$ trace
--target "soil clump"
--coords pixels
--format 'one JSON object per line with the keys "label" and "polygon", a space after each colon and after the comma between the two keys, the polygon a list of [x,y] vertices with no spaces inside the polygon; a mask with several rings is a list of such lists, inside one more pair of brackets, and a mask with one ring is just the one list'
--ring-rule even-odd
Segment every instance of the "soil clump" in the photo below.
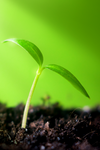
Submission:
{"label": "soil clump", "polygon": [[16,107],[8,108],[3,104],[0,103],[0,150],[100,150],[100,106],[99,106],[94,109],[86,111],[75,109],[64,109],[57,103],[51,106],[35,106],[37,107],[30,106],[27,120],[27,124],[26,129],[21,129],[22,115],[23,115],[24,105],[20,104]]}

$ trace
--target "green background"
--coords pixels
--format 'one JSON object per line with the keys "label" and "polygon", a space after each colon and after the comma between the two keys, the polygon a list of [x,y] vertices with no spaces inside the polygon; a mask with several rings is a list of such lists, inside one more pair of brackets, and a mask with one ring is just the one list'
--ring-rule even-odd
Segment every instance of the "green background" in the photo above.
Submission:
{"label": "green background", "polygon": [[[59,101],[63,106],[68,107],[82,107],[86,105],[92,107],[100,103],[100,38],[100,0],[61,0],[53,0],[49,1],[45,0],[4,0],[0,0],[0,42],[6,39],[11,38],[20,38],[28,40],[32,42],[37,45],[42,52],[44,57],[44,65],[51,63],[61,65],[67,69],[76,76],[85,88],[90,95],[91,99],[87,98],[78,91],[67,81],[63,78],[57,74],[49,70],[44,70],[37,84],[31,103],[35,105],[42,103],[41,98],[47,95],[51,96],[50,102],[53,103]],[[28,53],[18,46],[12,43],[5,43],[7,44],[0,43],[0,101],[5,103],[9,106],[14,106],[21,102],[26,102],[28,95],[30,89],[37,69],[38,65],[32,58]]]}

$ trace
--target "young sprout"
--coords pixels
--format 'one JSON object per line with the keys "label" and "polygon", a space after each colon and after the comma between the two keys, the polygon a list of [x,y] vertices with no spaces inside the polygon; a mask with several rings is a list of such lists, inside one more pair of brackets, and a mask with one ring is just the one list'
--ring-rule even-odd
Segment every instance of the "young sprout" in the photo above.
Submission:
{"label": "young sprout", "polygon": [[42,65],[43,63],[43,56],[41,52],[38,48],[37,46],[30,42],[22,39],[12,38],[14,39],[8,39],[3,42],[7,42],[10,41],[20,46],[26,50],[36,61],[38,63],[39,67],[36,72],[36,75],[30,90],[27,101],[25,107],[22,120],[22,126],[20,127],[25,128],[26,128],[26,124],[28,113],[30,102],[32,98],[33,93],[37,83],[39,77],[44,69],[48,69],[53,71],[59,74],[69,81],[72,85],[76,88],[87,97],[89,98],[89,96],[85,89],[77,79],[74,75],[64,68],[58,65],[52,64],[47,65],[43,67]]}
{"label": "young sprout", "polygon": [[46,102],[50,100],[51,97],[48,95],[43,96],[45,97],[41,97],[41,99],[43,103],[44,106]]}

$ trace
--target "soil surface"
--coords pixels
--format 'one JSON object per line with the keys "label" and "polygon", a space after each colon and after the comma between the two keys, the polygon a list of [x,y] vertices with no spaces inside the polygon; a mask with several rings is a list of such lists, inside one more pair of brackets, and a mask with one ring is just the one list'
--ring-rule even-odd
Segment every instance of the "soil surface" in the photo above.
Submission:
{"label": "soil surface", "polygon": [[36,107],[30,106],[29,112],[28,116],[26,129],[21,129],[21,124],[24,106],[23,104],[18,105],[17,107],[9,108],[2,104],[0,104],[0,150],[100,150],[100,106],[96,107],[96,108],[91,110],[91,111],[86,109],[85,111],[81,110],[73,109],[68,110],[63,109],[58,103],[51,106],[38,106]]}

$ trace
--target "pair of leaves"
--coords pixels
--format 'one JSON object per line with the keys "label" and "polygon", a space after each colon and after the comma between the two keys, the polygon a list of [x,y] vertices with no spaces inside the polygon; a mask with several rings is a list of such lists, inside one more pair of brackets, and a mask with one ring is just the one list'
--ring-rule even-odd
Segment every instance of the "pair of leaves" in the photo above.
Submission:
{"label": "pair of leaves", "polygon": [[[76,88],[86,96],[89,98],[89,96],[85,89],[82,85],[77,79],[74,75],[64,68],[60,66],[53,64],[48,64],[50,65],[45,65],[47,66],[43,67],[51,70],[59,74],[69,81],[72,85]],[[18,39],[14,38],[15,39],[8,39],[3,42],[7,42],[10,41],[24,48],[36,61],[39,65],[41,67],[43,63],[43,56],[41,52],[38,48],[37,46],[30,42],[22,39]]]}

